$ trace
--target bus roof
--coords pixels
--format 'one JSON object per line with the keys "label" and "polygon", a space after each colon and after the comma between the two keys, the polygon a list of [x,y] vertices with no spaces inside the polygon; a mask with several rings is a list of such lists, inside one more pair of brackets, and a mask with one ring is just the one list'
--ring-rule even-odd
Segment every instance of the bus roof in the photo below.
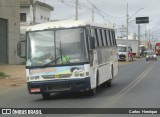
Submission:
{"label": "bus roof", "polygon": [[63,20],[59,21],[56,21],[44,23],[31,26],[27,28],[27,31],[31,31],[42,30],[48,29],[61,28],[72,28],[81,26],[85,26],[89,25],[98,27],[105,28],[114,29],[110,27],[109,27],[106,25],[95,23],[83,20]]}

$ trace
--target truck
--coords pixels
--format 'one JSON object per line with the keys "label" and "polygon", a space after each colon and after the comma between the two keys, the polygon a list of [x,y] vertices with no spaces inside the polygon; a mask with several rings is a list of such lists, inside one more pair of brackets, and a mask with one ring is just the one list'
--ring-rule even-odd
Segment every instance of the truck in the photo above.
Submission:
{"label": "truck", "polygon": [[121,61],[121,60],[126,61],[127,59],[127,55],[129,58],[129,51],[132,49],[129,45],[128,48],[128,53],[127,50],[127,45],[123,44],[119,44],[117,45],[118,49],[118,60]]}
{"label": "truck", "polygon": [[138,52],[138,40],[128,40],[128,44],[126,40],[127,39],[116,39],[117,43],[117,45],[120,44],[124,45],[128,45],[132,48],[132,52],[135,57]]}
{"label": "truck", "polygon": [[140,56],[142,56],[146,55],[146,51],[147,53],[145,45],[141,44],[139,50],[140,52]]}

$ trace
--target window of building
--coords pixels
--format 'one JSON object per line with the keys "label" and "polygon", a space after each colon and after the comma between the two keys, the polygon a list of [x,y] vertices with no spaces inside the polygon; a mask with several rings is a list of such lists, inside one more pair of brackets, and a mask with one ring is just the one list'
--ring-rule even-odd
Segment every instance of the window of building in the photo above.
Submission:
{"label": "window of building", "polygon": [[44,20],[46,20],[46,17],[44,17]]}
{"label": "window of building", "polygon": [[20,21],[25,21],[26,23],[26,13],[20,13]]}
{"label": "window of building", "polygon": [[49,18],[47,18],[47,21],[49,21]]}

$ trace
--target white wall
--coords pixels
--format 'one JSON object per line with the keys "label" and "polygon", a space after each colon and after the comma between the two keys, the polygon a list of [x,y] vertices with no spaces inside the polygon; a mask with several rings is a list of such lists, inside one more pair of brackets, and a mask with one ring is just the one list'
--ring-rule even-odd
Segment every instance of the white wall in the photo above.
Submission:
{"label": "white wall", "polygon": [[[27,27],[31,25],[33,21],[33,11],[32,6],[28,7],[24,7],[20,8],[20,13],[26,13],[27,15],[27,17],[26,22],[21,22],[20,25],[20,30],[21,34],[24,34],[27,28]],[[40,6],[37,6],[36,9],[36,14],[35,12],[36,16],[36,23],[38,24],[39,23],[43,23],[48,22],[47,18],[49,18],[50,21],[50,12],[52,12],[48,9]],[[43,19],[41,19],[41,16],[43,16]],[[44,20],[44,17],[46,17],[46,20]]]}
{"label": "white wall", "polygon": [[30,23],[31,20],[30,15],[31,17],[30,11],[30,7],[22,7],[24,8],[20,8],[20,13],[26,13],[27,17],[26,15],[26,22],[29,23]]}
{"label": "white wall", "polygon": [[[20,12],[19,0],[0,0],[0,18],[3,18],[8,20],[8,31],[7,35],[8,49],[8,63],[11,64],[17,64],[21,62],[19,57],[17,55],[17,44],[20,39],[20,23],[19,25],[20,20],[20,16],[19,12]],[[11,7],[6,7],[6,6],[10,6]]]}
{"label": "white wall", "polygon": [[[50,22],[50,12],[52,12],[48,9],[40,6],[37,6],[36,9],[36,23],[44,23],[49,21],[47,19],[48,17]],[[32,6],[28,7],[24,7],[20,8],[20,13],[26,13],[27,15],[26,23],[30,23],[29,24],[33,21],[33,13]],[[43,17],[43,19],[41,19],[41,17],[42,15]],[[45,21],[44,17],[46,17],[46,19]]]}
{"label": "white wall", "polygon": [[[43,23],[48,22],[47,18],[49,18],[50,21],[50,10],[46,8],[39,6],[37,6],[36,9],[36,22],[39,23]],[[41,19],[41,17],[42,15],[43,17],[43,19]],[[44,18],[44,17],[46,17],[46,21]]]}

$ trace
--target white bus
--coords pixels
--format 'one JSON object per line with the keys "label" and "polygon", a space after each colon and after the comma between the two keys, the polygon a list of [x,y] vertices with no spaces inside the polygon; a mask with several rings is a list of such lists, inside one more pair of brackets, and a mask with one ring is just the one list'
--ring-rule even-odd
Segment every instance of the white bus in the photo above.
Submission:
{"label": "white bus", "polygon": [[[104,83],[105,86],[111,87],[112,79],[117,75],[118,71],[118,67],[117,48],[114,30],[105,26],[90,22],[78,20],[67,20],[63,21],[59,21],[40,24],[32,26],[27,29],[26,38],[26,75],[28,87],[29,94],[42,94],[43,99],[48,99],[51,93],[62,92],[83,92],[85,91],[93,95],[96,93],[96,87]],[[22,46],[20,41],[17,46],[18,55],[21,57],[21,46]]]}

